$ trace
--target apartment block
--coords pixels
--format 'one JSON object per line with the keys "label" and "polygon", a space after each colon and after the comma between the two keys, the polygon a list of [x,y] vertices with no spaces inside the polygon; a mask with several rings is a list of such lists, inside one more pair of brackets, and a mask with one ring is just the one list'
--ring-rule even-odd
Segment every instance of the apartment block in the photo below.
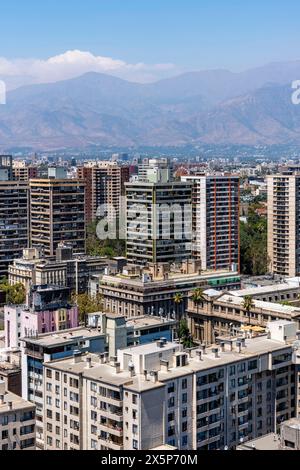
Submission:
{"label": "apartment block", "polygon": [[38,167],[34,166],[29,166],[25,164],[23,165],[16,165],[14,162],[13,167],[13,178],[14,180],[23,181],[27,181],[27,183],[30,179],[34,179],[38,177]]}
{"label": "apartment block", "polygon": [[77,174],[79,179],[85,181],[86,185],[86,219],[88,224],[103,216],[108,216],[108,218],[114,220],[114,218],[119,216],[120,202],[120,197],[125,196],[125,183],[129,181],[129,166],[120,165],[116,162],[106,162],[88,162],[83,166],[77,168]]}
{"label": "apartment block", "polygon": [[239,204],[240,196],[240,182],[239,177],[213,175],[215,176],[192,176],[182,177],[181,180],[185,182],[189,182],[193,184],[192,198],[193,202],[193,256],[201,260],[203,270],[212,269],[230,269],[234,265],[236,270],[240,270],[240,249],[239,216],[240,208]]}
{"label": "apartment block", "polygon": [[126,225],[127,257],[129,262],[139,264],[168,262],[170,263],[179,262],[191,258],[192,224],[192,209],[191,202],[192,188],[190,183],[172,182],[165,182],[159,172],[153,176],[153,182],[135,182],[126,184],[126,209],[127,221]]}
{"label": "apartment block", "polygon": [[8,270],[8,266],[15,258],[19,258],[22,254],[22,250],[28,246],[29,240],[29,222],[30,218],[29,203],[29,192],[28,183],[19,181],[3,180],[0,179],[0,277],[7,276]]}
{"label": "apartment block", "polygon": [[[189,260],[173,268],[167,263],[150,264],[146,267],[132,266],[125,266],[121,274],[105,274],[99,281],[99,291],[103,296],[104,308],[111,312],[124,315],[129,318],[147,315],[152,315],[173,318],[180,318],[185,313],[187,306],[187,300],[192,290],[200,287],[204,289],[211,288],[221,291],[239,289],[241,284],[241,279],[238,272],[222,271],[201,272],[199,261]],[[175,303],[174,298],[177,293],[182,293],[182,301],[179,305]]]}
{"label": "apartment block", "polygon": [[0,155],[0,181],[9,181],[13,180],[13,159],[11,155]]}
{"label": "apartment block", "polygon": [[85,224],[85,186],[84,182],[74,179],[63,179],[49,178],[47,179],[36,179],[30,181],[30,210],[31,218],[30,231],[31,247],[43,247],[46,256],[54,256],[57,248],[60,242],[66,242],[72,245],[75,254],[85,254],[86,231]]}
{"label": "apartment block", "polygon": [[161,340],[155,343],[119,350],[116,357],[109,358],[107,354],[100,355],[75,353],[72,357],[46,363],[44,375],[44,419],[49,424],[44,430],[45,449],[50,450],[147,450],[167,445],[183,450],[214,450],[233,449],[243,440],[253,439],[268,433],[279,427],[281,422],[295,416],[295,375],[293,361],[293,345],[296,340],[296,325],[286,327],[291,330],[287,342],[282,336],[280,342],[278,329],[283,326],[281,322],[271,328],[269,334],[250,339],[240,338],[231,338],[214,347],[184,351],[182,345]]}
{"label": "apartment block", "polygon": [[0,450],[35,450],[35,406],[21,398],[21,397],[6,391],[4,384],[5,383],[0,381]]}
{"label": "apartment block", "polygon": [[22,397],[36,405],[36,428],[37,446],[40,450],[44,448],[44,430],[44,375],[43,364],[50,361],[68,357],[73,355],[74,351],[79,350],[83,352],[103,353],[105,350],[105,336],[96,329],[78,328],[74,329],[39,335],[36,337],[26,338],[22,338]]}
{"label": "apartment block", "polygon": [[285,277],[294,277],[300,274],[300,240],[299,236],[300,232],[299,223],[300,179],[300,175],[276,175],[267,177],[268,189],[268,248],[269,270],[272,274]]}

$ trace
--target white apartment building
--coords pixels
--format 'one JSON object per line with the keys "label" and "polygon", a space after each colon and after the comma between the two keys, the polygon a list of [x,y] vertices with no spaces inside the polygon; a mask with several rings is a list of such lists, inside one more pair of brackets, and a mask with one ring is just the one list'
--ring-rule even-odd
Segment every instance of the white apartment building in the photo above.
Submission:
{"label": "white apartment building", "polygon": [[299,215],[300,175],[281,175],[267,176],[268,190],[268,247],[269,269],[274,275],[293,277],[298,275],[300,271],[300,262],[299,249],[300,245],[299,228]]}
{"label": "white apartment building", "polygon": [[240,247],[239,220],[240,189],[239,188],[240,182],[239,177],[235,176],[216,175],[208,176],[199,176],[195,175],[180,178],[184,182],[193,184],[192,196],[193,206],[193,255],[201,260],[203,270],[214,269],[231,269],[233,265],[235,269],[240,270],[240,257],[239,253]]}
{"label": "white apartment building", "polygon": [[47,425],[44,430],[45,450],[65,449],[86,450],[146,450],[165,445],[176,447],[181,450],[212,450],[237,447],[241,440],[253,439],[274,431],[282,421],[289,419],[295,415],[295,369],[293,357],[297,326],[290,322],[273,322],[266,334],[251,339],[239,338],[224,340],[219,346],[184,351],[182,345],[161,340],[155,343],[119,350],[116,357],[108,358],[107,353],[97,355],[76,353],[71,357],[50,362],[44,365],[44,420]]}
{"label": "white apartment building", "polygon": [[0,450],[35,450],[35,405],[26,401],[20,397],[12,393],[5,390],[5,385],[3,381],[0,381]]}

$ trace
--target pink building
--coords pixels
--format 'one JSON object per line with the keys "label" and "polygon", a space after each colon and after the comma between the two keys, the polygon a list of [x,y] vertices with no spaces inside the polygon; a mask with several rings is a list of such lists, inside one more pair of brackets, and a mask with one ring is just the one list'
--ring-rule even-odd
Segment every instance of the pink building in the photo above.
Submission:
{"label": "pink building", "polygon": [[79,322],[78,307],[69,304],[68,299],[68,290],[64,288],[60,288],[45,286],[40,286],[33,291],[30,303],[30,306],[5,306],[4,311],[5,343],[6,348],[16,348],[20,347],[20,338],[27,337],[35,337],[39,334],[59,331],[79,327]]}

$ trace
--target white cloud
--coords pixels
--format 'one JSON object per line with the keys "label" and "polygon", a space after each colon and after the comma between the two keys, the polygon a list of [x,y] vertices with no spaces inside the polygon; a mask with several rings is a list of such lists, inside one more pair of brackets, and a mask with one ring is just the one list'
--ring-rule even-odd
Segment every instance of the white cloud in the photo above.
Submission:
{"label": "white cloud", "polygon": [[170,63],[160,64],[146,64],[142,62],[134,64],[127,63],[124,61],[102,56],[93,55],[92,53],[78,50],[72,50],[56,56],[51,57],[46,60],[34,59],[14,59],[10,60],[0,56],[0,79],[6,79],[10,88],[29,83],[45,83],[68,79],[81,75],[88,72],[97,72],[110,74],[133,81],[144,82],[151,82],[167,76],[173,75],[179,71],[175,65]]}

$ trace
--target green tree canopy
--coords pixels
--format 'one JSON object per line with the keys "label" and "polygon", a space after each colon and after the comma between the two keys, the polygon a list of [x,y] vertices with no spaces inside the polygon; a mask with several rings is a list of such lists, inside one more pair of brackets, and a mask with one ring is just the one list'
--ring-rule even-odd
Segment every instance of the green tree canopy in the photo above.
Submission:
{"label": "green tree canopy", "polygon": [[74,294],[72,297],[72,301],[78,306],[80,323],[81,322],[85,323],[87,315],[91,313],[95,313],[103,310],[103,299],[101,294],[97,294],[97,295],[92,297],[85,293],[83,294],[77,294],[79,295]]}
{"label": "green tree canopy", "polygon": [[24,303],[26,299],[26,290],[23,284],[19,283],[18,283],[14,285],[10,285],[7,279],[3,278],[0,282],[0,290],[4,291],[6,295],[6,303],[8,304],[15,305],[19,305],[24,304]]}

